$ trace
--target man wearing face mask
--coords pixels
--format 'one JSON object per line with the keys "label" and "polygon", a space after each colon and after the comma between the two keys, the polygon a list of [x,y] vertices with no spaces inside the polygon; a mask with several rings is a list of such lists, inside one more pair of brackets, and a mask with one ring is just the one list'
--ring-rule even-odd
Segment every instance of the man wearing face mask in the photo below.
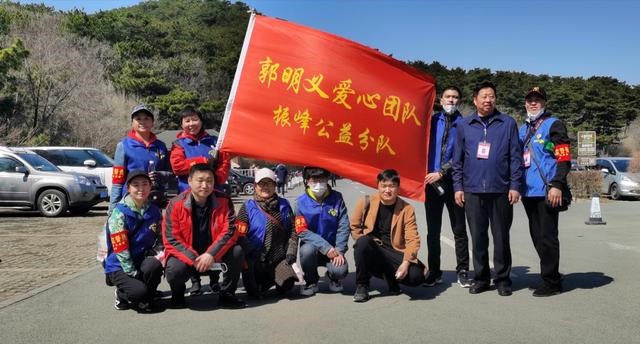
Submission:
{"label": "man wearing face mask", "polygon": [[342,195],[328,186],[330,172],[324,169],[315,167],[305,167],[303,171],[303,179],[306,187],[304,193],[296,199],[295,222],[295,229],[300,239],[299,253],[301,266],[304,273],[305,285],[300,292],[303,296],[311,296],[318,292],[318,268],[319,264],[326,265],[330,292],[340,292],[344,289],[341,280],[345,278],[348,272],[347,262],[344,256],[348,248],[347,244],[350,231],[348,213]]}
{"label": "man wearing face mask", "polygon": [[427,228],[428,264],[429,272],[423,285],[430,287],[442,282],[442,272],[440,263],[441,247],[440,243],[443,209],[446,204],[455,243],[457,281],[461,287],[466,288],[471,287],[471,282],[468,277],[469,264],[468,241],[465,219],[464,208],[455,204],[452,177],[451,179],[453,150],[457,123],[463,119],[458,107],[461,97],[461,92],[459,88],[454,86],[444,88],[440,102],[444,111],[432,115],[428,162],[428,172],[425,178],[426,190],[426,199],[425,204]]}
{"label": "man wearing face mask", "polygon": [[[527,121],[520,127],[519,136],[521,141],[525,171],[525,182],[522,188],[522,201],[529,220],[529,229],[532,240],[540,259],[540,273],[544,283],[534,288],[533,296],[542,297],[558,294],[562,291],[559,269],[559,247],[558,232],[559,212],[558,208],[562,203],[562,191],[567,182],[566,178],[570,170],[570,142],[566,127],[563,122],[553,117],[545,109],[547,99],[546,92],[541,87],[534,87],[525,95],[525,107],[527,111]],[[544,197],[548,188],[548,202]]]}

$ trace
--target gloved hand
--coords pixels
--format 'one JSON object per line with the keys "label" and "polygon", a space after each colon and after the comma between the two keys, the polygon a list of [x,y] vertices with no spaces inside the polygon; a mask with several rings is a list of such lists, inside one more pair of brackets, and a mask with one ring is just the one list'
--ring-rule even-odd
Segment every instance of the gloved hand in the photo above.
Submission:
{"label": "gloved hand", "polygon": [[285,260],[288,265],[291,265],[296,262],[296,257],[295,255],[287,254]]}

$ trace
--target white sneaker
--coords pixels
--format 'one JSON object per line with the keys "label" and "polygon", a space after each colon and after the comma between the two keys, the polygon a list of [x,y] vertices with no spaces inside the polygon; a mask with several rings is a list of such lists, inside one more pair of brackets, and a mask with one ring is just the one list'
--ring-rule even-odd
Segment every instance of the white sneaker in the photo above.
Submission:
{"label": "white sneaker", "polygon": [[338,280],[336,281],[330,280],[329,285],[329,290],[332,292],[342,292],[343,290],[343,284]]}
{"label": "white sneaker", "polygon": [[301,286],[300,293],[301,295],[306,296],[312,296],[316,293],[317,293],[319,289],[317,284],[308,284],[304,286]]}

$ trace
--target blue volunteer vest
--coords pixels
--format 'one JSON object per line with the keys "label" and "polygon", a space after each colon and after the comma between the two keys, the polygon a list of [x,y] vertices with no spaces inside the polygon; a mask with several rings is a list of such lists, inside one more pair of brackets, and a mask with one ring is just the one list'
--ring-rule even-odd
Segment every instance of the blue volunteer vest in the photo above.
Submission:
{"label": "blue volunteer vest", "polygon": [[297,199],[298,213],[304,216],[307,225],[309,230],[319,235],[334,247],[336,244],[336,236],[339,225],[338,213],[341,207],[340,203],[342,199],[337,191],[331,190],[329,195],[320,203],[311,198],[306,192]]}
{"label": "blue volunteer vest", "polygon": [[[216,148],[217,138],[208,134],[197,140],[194,140],[186,137],[180,138],[175,141],[176,144],[183,148],[186,159],[197,157],[205,157],[207,158],[212,157],[212,151]],[[178,176],[178,189],[180,193],[188,189],[189,189],[188,180],[188,176]],[[225,183],[227,181],[216,181],[216,185]]]}
{"label": "blue volunteer vest", "polygon": [[[266,224],[268,221],[268,217],[265,213],[253,199],[246,202],[246,209],[249,220],[249,228],[247,233],[247,237],[253,248],[262,248],[266,231]],[[283,198],[279,198],[278,201],[279,211],[282,221],[281,225],[287,233],[287,237],[291,235],[290,230],[292,225],[290,217],[291,207],[288,201]]]}
{"label": "blue volunteer vest", "polygon": [[[135,212],[123,203],[118,203],[115,207],[125,215],[125,227],[128,231],[129,252],[135,266],[139,267],[144,257],[144,253],[149,249],[153,248],[156,239],[156,235],[150,226],[154,224],[159,225],[161,221],[162,217],[160,209],[156,206],[151,204],[141,219],[139,214]],[[107,221],[107,256],[105,260],[105,273],[109,273],[122,270],[120,263],[113,251],[112,245],[109,236],[109,226]]]}
{"label": "blue volunteer vest", "polygon": [[[555,175],[557,166],[557,162],[553,151],[549,151],[545,149],[545,144],[549,147],[551,141],[550,136],[550,129],[552,125],[557,119],[549,117],[545,119],[533,135],[530,140],[533,151],[531,153],[530,164],[529,168],[525,168],[525,182],[522,187],[522,193],[523,197],[544,197],[546,189],[543,181],[538,171],[538,167],[534,161],[533,154],[534,154],[539,163],[544,175],[548,181],[552,180]],[[520,140],[523,144],[523,152],[530,149],[525,141],[530,126],[526,123],[520,127],[519,134]]]}
{"label": "blue volunteer vest", "polygon": [[[130,172],[136,170],[149,171],[149,162],[153,160],[155,170],[160,171],[168,171],[168,157],[166,145],[161,141],[156,139],[147,147],[141,142],[127,136],[122,142],[124,150],[125,160],[125,171]],[[127,187],[122,187],[122,197],[124,198],[127,192]]]}

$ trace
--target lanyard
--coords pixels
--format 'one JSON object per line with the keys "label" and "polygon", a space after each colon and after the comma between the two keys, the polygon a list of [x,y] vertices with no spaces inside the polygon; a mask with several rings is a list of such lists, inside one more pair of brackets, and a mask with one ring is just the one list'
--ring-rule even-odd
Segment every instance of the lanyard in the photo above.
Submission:
{"label": "lanyard", "polygon": [[527,147],[528,146],[530,141],[533,136],[537,131],[542,124],[546,119],[547,118],[541,118],[537,120],[536,121],[534,126],[529,125],[529,128],[524,142],[524,146]]}

